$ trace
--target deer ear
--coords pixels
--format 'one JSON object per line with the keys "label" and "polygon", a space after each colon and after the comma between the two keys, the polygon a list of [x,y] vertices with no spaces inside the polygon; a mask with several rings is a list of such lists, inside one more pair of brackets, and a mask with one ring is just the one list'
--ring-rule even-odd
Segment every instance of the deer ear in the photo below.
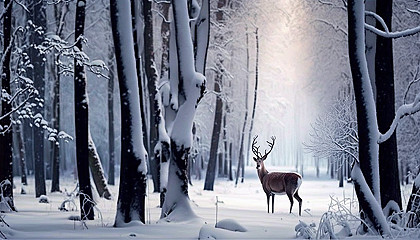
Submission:
{"label": "deer ear", "polygon": [[262,158],[262,161],[265,161],[267,157],[268,156],[266,156]]}
{"label": "deer ear", "polygon": [[257,160],[254,156],[253,159],[256,163],[257,161]]}

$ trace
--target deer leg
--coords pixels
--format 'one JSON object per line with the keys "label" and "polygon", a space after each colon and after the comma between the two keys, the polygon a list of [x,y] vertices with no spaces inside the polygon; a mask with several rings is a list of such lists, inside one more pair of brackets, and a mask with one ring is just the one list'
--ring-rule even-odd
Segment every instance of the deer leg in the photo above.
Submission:
{"label": "deer leg", "polygon": [[272,200],[272,213],[274,213],[274,198],[275,194],[271,194]]}
{"label": "deer leg", "polygon": [[301,210],[302,204],[302,200],[298,194],[297,190],[295,194],[294,193],[294,197],[299,203],[299,216],[301,216]]}
{"label": "deer leg", "polygon": [[294,201],[293,200],[292,194],[288,191],[287,190],[287,195],[291,204],[290,207],[290,212],[288,213],[291,213]]}
{"label": "deer leg", "polygon": [[270,194],[266,194],[267,198],[267,204],[268,210],[267,210],[269,214],[269,206]]}

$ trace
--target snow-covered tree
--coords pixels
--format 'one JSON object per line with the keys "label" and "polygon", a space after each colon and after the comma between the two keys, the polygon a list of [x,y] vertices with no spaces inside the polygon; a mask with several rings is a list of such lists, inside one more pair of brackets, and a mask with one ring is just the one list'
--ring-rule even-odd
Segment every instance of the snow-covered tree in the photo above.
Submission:
{"label": "snow-covered tree", "polygon": [[112,29],[115,49],[121,104],[121,121],[122,125],[121,132],[122,139],[121,146],[121,165],[120,182],[116,217],[114,226],[119,227],[132,221],[140,221],[145,223],[145,210],[146,182],[147,166],[146,168],[147,155],[143,143],[142,125],[140,111],[139,88],[136,75],[136,63],[134,49],[132,28],[126,26],[131,26],[131,15],[130,0],[111,0],[110,5]]}
{"label": "snow-covered tree", "polygon": [[10,127],[11,123],[11,116],[7,114],[13,110],[10,101],[11,93],[10,89],[11,75],[10,67],[12,42],[12,15],[13,1],[6,0],[4,3],[5,12],[3,18],[3,52],[1,74],[1,93],[0,130],[0,178],[1,202],[5,201],[11,210],[15,211],[13,196],[13,183],[12,160],[12,132]]}
{"label": "snow-covered tree", "polygon": [[205,88],[205,77],[200,73],[196,72],[194,64],[194,52],[189,23],[188,4],[188,0],[172,1],[173,19],[173,26],[171,30],[171,40],[170,57],[176,56],[177,61],[170,62],[170,75],[171,108],[176,109],[176,114],[172,124],[172,128],[170,133],[171,145],[171,153],[169,165],[168,186],[168,190],[162,210],[161,217],[168,221],[180,221],[190,219],[196,217],[191,208],[188,193],[188,177],[187,173],[189,152],[192,145],[192,131],[193,121],[197,106],[199,101],[203,95]]}

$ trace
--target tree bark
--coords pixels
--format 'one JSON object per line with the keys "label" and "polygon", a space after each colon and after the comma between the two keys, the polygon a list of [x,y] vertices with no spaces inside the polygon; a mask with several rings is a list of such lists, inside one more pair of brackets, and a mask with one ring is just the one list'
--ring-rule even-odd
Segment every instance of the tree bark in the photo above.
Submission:
{"label": "tree bark", "polygon": [[20,161],[21,177],[21,181],[23,185],[28,185],[27,180],[27,171],[28,173],[25,156],[25,151],[23,141],[23,128],[20,124],[20,126],[18,126],[18,133],[17,131],[18,137],[18,146],[20,153]]}
{"label": "tree bark", "polygon": [[[378,126],[380,132],[386,132],[394,119],[395,113],[395,98],[394,81],[393,50],[392,39],[377,36],[376,41],[376,54],[375,63],[376,89],[377,93],[376,102],[376,106],[378,118]],[[384,214],[389,217],[393,212],[398,212],[402,207],[401,193],[400,188],[398,166],[398,158],[396,132],[387,140],[379,145],[379,159],[380,191],[382,208],[386,207],[391,200],[398,204],[399,209],[392,209]],[[391,31],[392,19],[392,0],[385,0],[376,5],[376,13],[384,19],[386,25],[389,26],[389,31]]]}
{"label": "tree bark", "polygon": [[[379,171],[378,156],[379,148],[377,142],[379,134],[378,129],[375,103],[369,77],[367,70],[367,65],[365,55],[361,56],[362,49],[365,45],[364,28],[364,17],[360,20],[359,8],[363,8],[364,15],[364,3],[360,3],[361,0],[353,0],[351,5],[352,7],[349,11],[348,27],[349,31],[349,54],[356,104],[358,129],[359,143],[359,155],[360,167],[373,194],[378,201],[380,200],[379,183]],[[363,32],[360,31],[363,26]]]}
{"label": "tree bark", "polygon": [[143,143],[142,123],[140,105],[139,83],[137,79],[136,62],[134,49],[133,30],[129,28],[131,21],[130,0],[111,0],[110,5],[112,30],[116,57],[117,68],[120,91],[121,111],[121,122],[122,126],[121,133],[121,164],[120,183],[116,217],[114,227],[120,227],[132,221],[140,221],[145,223],[145,210],[146,182],[147,166],[146,168],[147,155]]}
{"label": "tree bark", "polygon": [[[60,168],[60,146],[53,141],[51,145],[53,151],[52,158],[52,177],[51,192],[61,191],[60,190],[59,184]],[[58,70],[57,68],[56,74],[56,78],[54,84],[54,88],[53,111],[53,128],[58,130],[60,127],[60,89],[60,75],[58,74]],[[57,142],[61,141],[58,139],[56,139]]]}
{"label": "tree bark", "polygon": [[[42,127],[32,127],[33,135],[33,142],[35,177],[35,193],[36,197],[46,194],[44,166],[44,133]],[[34,86],[38,91],[38,98],[44,99],[45,83],[45,62],[42,56],[36,48],[30,47],[29,54],[33,68],[28,70],[28,75],[31,76],[34,82]],[[29,10],[31,14],[31,20],[37,27],[41,27],[44,32],[46,29],[46,11],[44,1],[36,1],[29,4]],[[43,36],[33,31],[30,36],[30,40],[31,44],[38,45],[42,44]],[[37,102],[34,110],[34,114],[44,114],[43,107]]]}
{"label": "tree bark", "polygon": [[[218,52],[216,59],[216,69],[218,69],[214,81],[214,91],[217,93],[216,98],[215,114],[212,134],[210,150],[209,161],[208,163],[205,181],[204,190],[208,190],[213,191],[216,172],[217,158],[219,146],[220,138],[220,133],[222,124],[223,110],[223,102],[220,94],[221,94],[223,82],[223,62],[224,62],[222,54]],[[224,25],[224,15],[222,10],[216,12],[216,20],[220,25]],[[215,34],[215,42],[222,43],[224,40],[224,36],[221,34]],[[218,10],[226,6],[226,0],[218,0],[217,5]]]}
{"label": "tree bark", "polygon": [[[247,27],[245,30],[246,32],[246,56],[247,78],[245,84],[246,84],[245,95],[245,113],[243,125],[241,135],[240,146],[239,153],[238,168],[240,167],[240,163],[245,161],[244,160],[245,156],[245,151],[248,151],[248,149],[244,150],[245,146],[244,147],[245,135],[246,125],[248,121],[248,103],[249,83],[249,41],[248,36],[249,38],[248,31]],[[235,186],[237,185],[239,176],[238,171],[237,174],[237,178],[236,176]],[[247,163],[249,164],[249,156],[247,159]],[[230,166],[232,163],[232,159],[230,159]],[[248,144],[249,146],[249,141]]]}
{"label": "tree bark", "polygon": [[[257,99],[258,82],[259,58],[259,42],[258,29],[257,27],[255,32],[256,44],[256,56],[255,75],[255,84],[254,93],[253,106],[252,110],[250,127],[248,137],[248,143],[247,145],[249,148],[250,144],[253,127],[255,116],[256,107]],[[241,168],[242,178],[241,182],[245,181],[244,180],[244,160],[242,159],[241,163],[240,161],[241,166],[240,167],[238,163],[237,177],[238,179],[239,173],[239,168]]]}
{"label": "tree bark", "polygon": [[100,159],[99,155],[96,149],[96,148],[89,131],[89,167],[99,196],[109,200],[111,199],[111,194],[106,183],[106,179],[105,176]]}
{"label": "tree bark", "polygon": [[150,171],[152,175],[153,182],[154,188],[154,192],[160,192],[160,161],[156,158],[155,151],[155,147],[159,139],[157,121],[158,123],[158,117],[159,106],[157,97],[157,86],[158,76],[156,67],[155,62],[153,40],[153,18],[151,6],[151,1],[143,1],[144,29],[144,37],[145,71],[147,78],[148,84],[150,117],[149,115],[149,161]]}
{"label": "tree bark", "polygon": [[364,0],[350,0],[348,3],[348,37],[350,66],[353,79],[353,84],[356,103],[359,143],[359,156],[360,168],[358,163],[355,164],[352,171],[352,179],[354,180],[356,193],[358,197],[359,204],[366,216],[365,220],[372,225],[372,227],[382,235],[386,235],[391,232],[380,207],[379,176],[378,154],[379,148],[377,141],[379,138],[379,133],[377,125],[376,111],[370,79],[368,73],[365,52],[365,33],[364,29],[365,21],[365,11]]}
{"label": "tree bark", "polygon": [[[109,68],[108,93],[108,137],[109,157],[108,180],[108,185],[115,185],[115,143],[114,120],[114,68],[114,64],[110,60],[108,63]],[[110,47],[109,52],[109,59],[113,58],[113,54],[114,52],[112,47]]]}
{"label": "tree bark", "polygon": [[420,192],[420,185],[419,187],[420,181],[420,175],[419,173],[414,181],[411,194],[407,205],[406,211],[407,213],[411,213],[411,215],[409,215],[409,219],[407,225],[412,228],[414,227],[418,227],[418,225],[420,222],[420,196],[419,198]]}
{"label": "tree bark", "polygon": [[143,82],[144,75],[142,71],[143,66],[143,62],[141,61],[141,57],[143,49],[140,49],[140,44],[142,43],[142,39],[139,39],[138,26],[139,19],[139,15],[138,11],[142,3],[140,1],[136,2],[135,0],[130,0],[131,10],[131,24],[133,36],[134,51],[136,64],[137,82],[138,80],[139,93],[140,109],[142,125],[143,138],[143,142],[147,145],[149,139],[148,134],[146,120],[147,120],[146,113],[146,108],[143,95],[144,96],[143,92],[145,92],[145,82]]}
{"label": "tree bark", "polygon": [[[160,75],[161,79],[160,83],[168,85],[170,84],[164,83],[169,80],[169,47],[170,25],[166,20],[169,16],[170,4],[161,4],[162,8],[161,9],[162,14],[164,17],[161,24],[161,37],[162,43],[161,50],[162,48],[161,65],[161,73]],[[170,146],[169,139],[162,141],[163,137],[160,133],[160,147],[159,151],[160,159],[160,207],[162,208],[164,203],[167,190],[168,173],[169,169],[170,153]],[[164,98],[169,98],[169,96],[162,97],[163,94],[167,94],[167,92],[164,93],[160,94],[161,102],[159,112],[160,110],[160,118],[158,123],[160,128],[167,133],[166,124],[166,117],[168,113],[165,111],[174,111],[168,107],[169,103],[164,103]]]}
{"label": "tree bark", "polygon": [[[61,77],[59,73],[60,69],[53,61],[53,66],[55,78],[54,91],[53,122],[54,128],[58,130],[60,126],[60,85]],[[60,191],[59,183],[60,171],[60,162],[61,158],[60,151],[61,153],[60,146],[53,143],[53,152],[52,175],[52,179],[51,192]],[[65,22],[66,17],[69,11],[68,5],[69,4],[65,3],[60,4],[54,4],[54,11],[56,23],[56,34],[62,38],[63,38],[63,33]],[[59,61],[59,57],[60,56],[56,55],[56,61]],[[59,139],[56,140],[59,141]],[[65,163],[65,161],[62,162]]]}
{"label": "tree bark", "polygon": [[[77,168],[80,193],[80,199],[81,219],[94,220],[94,214],[92,192],[90,183],[89,166],[89,149],[88,145],[89,133],[88,102],[86,85],[87,83],[83,64],[79,64],[77,58],[74,61],[74,90],[75,112],[76,151]],[[81,52],[82,50],[82,41],[79,39],[84,33],[86,0],[78,0],[76,4],[75,33],[75,37],[76,45]]]}
{"label": "tree bark", "polygon": [[[187,173],[188,157],[191,145],[193,120],[198,102],[204,94],[205,86],[205,78],[202,74],[195,72],[194,61],[194,53],[189,24],[188,7],[187,0],[172,1],[173,10],[175,38],[176,40],[176,51],[171,50],[171,54],[177,54],[178,60],[177,65],[179,70],[178,75],[179,77],[178,81],[171,79],[175,83],[171,83],[171,93],[176,91],[172,88],[173,84],[179,86],[176,97],[183,101],[178,101],[179,105],[173,125],[171,136],[171,158],[169,167],[168,184],[168,190],[160,218],[165,218],[169,221],[174,218],[179,221],[188,220],[196,217],[190,205],[188,193],[188,184]],[[174,70],[171,63],[171,71]]]}
{"label": "tree bark", "polygon": [[[2,128],[0,136],[0,185],[3,195],[3,197],[11,210],[16,212],[13,199],[13,179],[12,138],[11,123],[11,117],[7,117],[0,121],[0,125]],[[10,62],[11,58],[11,48],[7,49],[12,44],[11,40],[12,26],[12,15],[13,1],[9,0],[5,0],[4,3],[5,12],[3,18],[3,48],[4,60],[2,65],[1,84],[1,91],[11,94],[10,82],[11,82]],[[4,114],[9,112],[12,110],[12,106],[5,99],[1,98],[1,113]]]}
{"label": "tree bark", "polygon": [[[205,181],[204,190],[208,190],[213,191],[216,172],[217,158],[218,151],[220,138],[220,134],[222,122],[223,110],[223,102],[220,96],[217,96],[216,99],[215,114],[212,135],[211,142],[209,159],[207,168]],[[214,91],[219,94],[221,94],[221,90],[220,86],[222,85],[222,80],[223,76],[221,72],[217,72],[214,85]],[[222,64],[218,61],[218,69],[222,68]]]}

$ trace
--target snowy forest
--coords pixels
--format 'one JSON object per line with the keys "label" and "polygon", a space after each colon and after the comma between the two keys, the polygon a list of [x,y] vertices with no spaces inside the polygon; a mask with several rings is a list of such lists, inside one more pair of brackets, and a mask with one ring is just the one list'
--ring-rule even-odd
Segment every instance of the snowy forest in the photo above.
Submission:
{"label": "snowy forest", "polygon": [[249,0],[0,0],[0,239],[225,239],[420,238],[420,62],[420,0]]}

